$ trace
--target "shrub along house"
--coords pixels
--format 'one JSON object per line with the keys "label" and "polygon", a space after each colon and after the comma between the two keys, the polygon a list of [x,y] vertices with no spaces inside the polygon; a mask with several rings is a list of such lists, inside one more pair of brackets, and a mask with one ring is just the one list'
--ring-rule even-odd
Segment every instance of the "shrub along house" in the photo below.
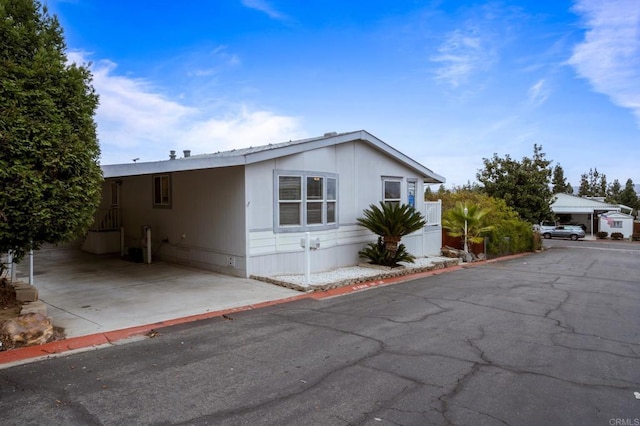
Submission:
{"label": "shrub along house", "polygon": [[186,150],[184,158],[176,158],[173,152],[169,160],[143,163],[103,165],[104,178],[103,199],[93,227],[83,244],[83,249],[93,253],[119,252],[125,253],[150,247],[152,253],[144,253],[143,259],[155,258],[243,277],[304,273],[304,251],[300,242],[307,232],[320,246],[312,253],[311,272],[325,271],[359,263],[358,251],[377,238],[355,221],[369,205],[385,201],[411,204],[426,216],[428,223],[423,229],[403,238],[408,251],[416,256],[439,255],[441,246],[440,203],[424,202],[423,189],[425,184],[444,183],[443,178],[364,130],[346,133],[328,133],[321,137],[203,155],[190,155]]}

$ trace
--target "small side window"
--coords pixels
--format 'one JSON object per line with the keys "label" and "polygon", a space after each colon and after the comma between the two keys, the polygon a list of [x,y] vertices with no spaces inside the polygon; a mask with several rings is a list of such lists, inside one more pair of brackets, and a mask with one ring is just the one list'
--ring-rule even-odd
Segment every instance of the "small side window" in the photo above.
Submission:
{"label": "small side window", "polygon": [[383,178],[383,201],[386,203],[401,204],[401,179],[393,178],[395,179]]}
{"label": "small side window", "polygon": [[154,207],[161,207],[166,208],[171,207],[171,184],[170,175],[158,175],[153,177],[153,203]]}

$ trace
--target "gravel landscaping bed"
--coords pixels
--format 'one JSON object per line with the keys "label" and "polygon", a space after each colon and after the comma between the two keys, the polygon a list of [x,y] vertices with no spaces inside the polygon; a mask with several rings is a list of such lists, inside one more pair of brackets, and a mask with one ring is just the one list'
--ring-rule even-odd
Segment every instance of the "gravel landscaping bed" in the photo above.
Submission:
{"label": "gravel landscaping bed", "polygon": [[459,264],[459,260],[445,257],[426,257],[416,259],[415,263],[402,263],[400,267],[392,268],[362,264],[357,266],[340,268],[330,271],[310,274],[310,284],[305,284],[305,278],[303,274],[269,276],[271,277],[253,276],[251,278],[305,292],[321,291],[344,286],[422,272],[454,266]]}

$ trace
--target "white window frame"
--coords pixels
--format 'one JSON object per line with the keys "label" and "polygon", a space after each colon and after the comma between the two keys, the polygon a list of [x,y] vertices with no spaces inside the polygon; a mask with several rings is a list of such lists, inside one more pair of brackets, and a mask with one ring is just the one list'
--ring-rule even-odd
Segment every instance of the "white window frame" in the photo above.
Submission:
{"label": "white window frame", "polygon": [[[290,232],[311,231],[329,229],[333,229],[338,227],[338,208],[339,204],[338,195],[338,175],[334,173],[323,172],[303,171],[274,170],[274,220],[273,229],[277,232]],[[280,200],[280,177],[295,177],[300,179],[301,185],[300,200]],[[300,219],[298,224],[281,224],[280,215],[280,206],[285,203],[299,203]],[[322,182],[322,191],[321,198],[312,199],[308,188],[309,179],[320,179]],[[308,216],[308,207],[312,204],[321,204],[321,220],[317,223],[309,223]],[[329,181],[334,181],[335,194],[329,194]],[[331,205],[333,205],[333,221],[330,220],[328,212]]]}
{"label": "white window frame", "polygon": [[[396,177],[382,176],[382,200],[385,204],[388,203],[393,203],[402,204],[402,185],[403,179],[400,177]],[[387,197],[387,183],[397,183],[399,192],[398,197]]]}
{"label": "white window frame", "polygon": [[623,228],[623,221],[621,220],[613,220],[612,223],[611,228]]}
{"label": "white window frame", "polygon": [[[171,208],[172,204],[172,189],[171,174],[163,174],[161,175],[153,175],[152,180],[152,202],[154,208]],[[157,183],[159,181],[160,199],[157,198]],[[166,193],[164,195],[163,181],[166,181]],[[166,200],[164,199],[166,195]]]}

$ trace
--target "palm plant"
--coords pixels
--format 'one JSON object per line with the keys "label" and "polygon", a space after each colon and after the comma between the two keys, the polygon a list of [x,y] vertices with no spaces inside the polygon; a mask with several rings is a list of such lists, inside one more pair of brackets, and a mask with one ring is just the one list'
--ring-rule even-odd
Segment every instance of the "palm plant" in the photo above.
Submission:
{"label": "palm plant", "polygon": [[454,207],[443,214],[442,223],[443,228],[447,230],[449,235],[453,237],[464,237],[468,241],[474,243],[479,243],[483,241],[483,235],[491,231],[494,227],[486,225],[486,216],[489,212],[489,210],[479,208],[479,205],[469,205],[459,202]]}
{"label": "palm plant", "polygon": [[[421,229],[426,225],[426,221],[420,212],[413,207],[407,204],[400,204],[380,202],[379,206],[371,204],[368,209],[363,211],[364,217],[358,218],[357,222],[375,234],[381,237],[384,245],[385,263],[393,262],[399,249],[399,243],[402,237],[416,231]],[[380,262],[370,258],[374,264]]]}
{"label": "palm plant", "polygon": [[415,257],[408,252],[403,244],[399,244],[397,251],[393,253],[386,249],[384,242],[382,241],[382,237],[378,237],[378,241],[375,243],[370,243],[358,253],[362,258],[367,258],[371,264],[393,267],[398,266],[400,262],[414,263]]}

